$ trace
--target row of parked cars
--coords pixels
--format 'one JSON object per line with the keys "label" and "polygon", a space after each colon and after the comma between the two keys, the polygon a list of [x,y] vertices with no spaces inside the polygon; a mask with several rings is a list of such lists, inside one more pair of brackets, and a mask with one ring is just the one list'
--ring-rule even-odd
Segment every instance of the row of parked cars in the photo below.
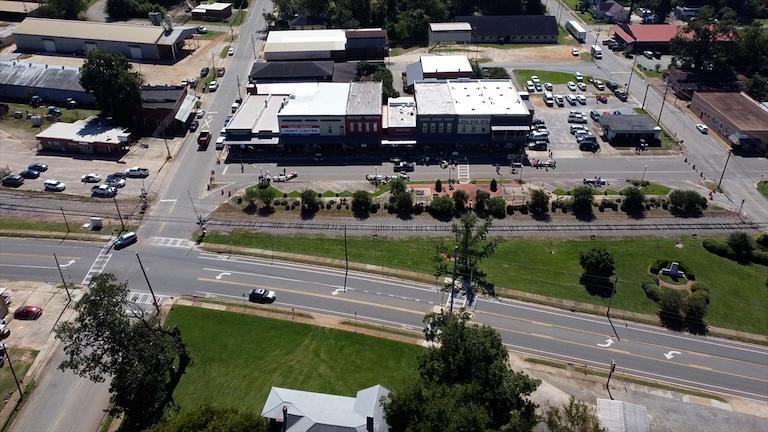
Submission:
{"label": "row of parked cars", "polygon": [[[138,167],[133,167],[121,172],[116,172],[107,176],[104,184],[98,185],[94,185],[91,189],[93,197],[112,197],[116,195],[118,189],[124,187],[126,183],[126,178],[146,178],[149,174],[149,169]],[[22,171],[18,174],[8,175],[2,179],[2,185],[8,187],[19,187],[28,179],[36,179],[40,177],[40,173],[48,170],[48,164],[36,162],[29,165],[26,170]],[[66,184],[60,180],[52,179],[48,179],[43,182],[44,191],[61,192],[66,189]],[[89,173],[81,176],[81,182],[86,183],[100,183],[102,180],[102,176],[96,173]]]}
{"label": "row of parked cars", "polygon": [[528,135],[528,144],[527,146],[528,150],[537,151],[545,151],[548,149],[549,141],[549,131],[543,119],[533,119],[531,126],[531,131]]}
{"label": "row of parked cars", "polygon": [[580,150],[585,151],[596,151],[600,148],[596,138],[587,125],[588,121],[583,113],[576,111],[570,111],[568,118],[568,122],[570,125],[570,132],[575,138]]}

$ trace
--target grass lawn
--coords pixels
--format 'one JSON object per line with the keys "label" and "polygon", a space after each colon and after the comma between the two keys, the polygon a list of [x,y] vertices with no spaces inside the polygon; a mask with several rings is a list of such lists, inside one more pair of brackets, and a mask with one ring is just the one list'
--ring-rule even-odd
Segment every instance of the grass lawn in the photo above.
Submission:
{"label": "grass lawn", "polygon": [[195,34],[194,38],[196,39],[205,40],[209,40],[214,39],[223,33],[224,32],[218,31],[213,31],[209,30],[207,33],[203,34]]}
{"label": "grass lawn", "polygon": [[[764,293],[768,267],[757,265],[744,266],[709,253],[701,245],[701,240],[681,238],[682,249],[675,247],[676,239],[626,239],[566,240],[536,240],[518,239],[502,241],[494,257],[484,264],[490,280],[498,287],[509,288],[561,298],[607,306],[607,299],[590,295],[579,283],[581,269],[578,263],[579,252],[592,247],[605,247],[614,254],[619,282],[613,307],[639,312],[654,314],[657,306],[645,296],[640,284],[649,278],[648,267],[658,258],[681,261],[697,275],[697,281],[707,283],[712,288],[712,301],[706,321],[713,325],[764,334],[768,334],[768,297]],[[396,239],[361,237],[348,237],[349,260],[428,273],[433,271],[434,246],[439,239],[427,238]],[[341,237],[282,236],[236,231],[231,235],[208,231],[207,242],[234,245],[344,259],[344,243]]]}
{"label": "grass lawn", "polygon": [[[18,349],[10,349],[10,354],[14,370],[20,380],[25,375],[35,359],[38,353],[36,350]],[[6,360],[6,366],[0,369],[0,394],[5,395],[13,392],[17,392],[17,386]]]}
{"label": "grass lawn", "polygon": [[760,193],[767,198],[768,198],[768,181],[761,181],[757,183],[757,188]]}
{"label": "grass lawn", "polygon": [[416,376],[417,357],[423,349],[418,346],[337,330],[247,315],[182,306],[174,306],[165,322],[177,324],[192,356],[192,362],[174,393],[174,397],[184,411],[206,403],[217,407],[238,409],[242,412],[260,413],[271,386],[275,386],[352,396],[359,390],[379,383],[392,390],[401,388]]}
{"label": "grass lawn", "polygon": [[224,59],[228,57],[228,51],[230,47],[231,49],[231,45],[227,45],[223,47],[222,48],[219,54],[220,59],[221,58]]}
{"label": "grass lawn", "polygon": [[[513,72],[518,82],[521,86],[525,85],[526,81],[530,80],[530,77],[535,75],[538,76],[542,83],[548,82],[556,85],[559,84],[565,84],[570,81],[576,81],[574,73],[553,71],[520,69]],[[590,76],[584,75],[584,82],[588,82]]]}
{"label": "grass lawn", "polygon": [[197,91],[202,92],[206,92],[207,88],[211,81],[216,80],[216,73],[214,68],[209,68],[209,72],[207,76],[199,80],[197,86]]}
{"label": "grass lawn", "polygon": [[561,25],[558,24],[558,44],[563,45],[571,45],[576,46],[580,45],[578,41]]}
{"label": "grass lawn", "polygon": [[[28,129],[38,131],[44,130],[54,123],[46,120],[41,127],[33,127],[30,121],[25,118],[15,120],[12,116],[15,111],[20,111],[24,113],[28,111],[34,114],[40,114],[44,116],[47,110],[47,104],[37,108],[33,108],[27,104],[3,102],[9,106],[9,113],[0,123],[5,127],[11,127],[19,129]],[[98,110],[85,109],[81,108],[73,109],[67,109],[63,107],[58,107],[62,114],[58,121],[67,122],[72,122],[86,118],[91,116],[95,116],[99,114]]]}
{"label": "grass lawn", "polygon": [[663,70],[657,71],[653,69],[649,69],[639,65],[636,66],[636,71],[642,75],[649,78],[661,78],[664,72]]}

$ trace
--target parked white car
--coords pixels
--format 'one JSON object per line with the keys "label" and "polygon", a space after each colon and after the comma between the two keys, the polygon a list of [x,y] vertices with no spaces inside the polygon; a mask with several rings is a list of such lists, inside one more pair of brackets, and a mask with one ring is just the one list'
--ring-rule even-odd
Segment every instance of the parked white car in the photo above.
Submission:
{"label": "parked white car", "polygon": [[708,128],[706,125],[702,124],[696,124],[696,126],[697,130],[703,134],[708,134]]}
{"label": "parked white car", "polygon": [[567,88],[571,91],[577,91],[577,89],[576,85],[573,81],[569,81],[567,84]]}
{"label": "parked white car", "polygon": [[544,88],[549,91],[552,91],[553,89],[553,84],[551,83],[548,82],[544,83]]}
{"label": "parked white car", "polygon": [[85,183],[96,183],[100,182],[102,177],[98,174],[94,173],[90,173],[86,174],[81,177],[81,181]]}
{"label": "parked white car", "polygon": [[53,179],[49,179],[44,181],[44,190],[49,191],[55,191],[57,192],[64,191],[66,187],[64,183],[58,180]]}
{"label": "parked white car", "polygon": [[584,78],[582,74],[580,72],[576,72],[575,75],[575,79],[580,82],[582,82]]}
{"label": "parked white car", "polygon": [[554,96],[556,104],[561,107],[564,106],[564,98],[563,96],[558,94]]}
{"label": "parked white car", "polygon": [[580,55],[580,51],[578,49],[574,48],[571,50],[571,54],[574,56],[578,56]]}
{"label": "parked white car", "polygon": [[587,101],[586,97],[583,95],[580,94],[576,96],[577,101],[581,104],[584,105],[586,105]]}
{"label": "parked white car", "polygon": [[532,75],[530,80],[535,84],[537,84],[541,82],[538,76],[534,75]]}
{"label": "parked white car", "polygon": [[581,82],[578,82],[577,85],[578,89],[582,91],[587,91],[587,87],[585,83]]}
{"label": "parked white car", "polygon": [[219,83],[215,80],[214,80],[210,82],[208,86],[208,90],[209,92],[213,92],[217,90],[219,86]]}
{"label": "parked white car", "polygon": [[569,104],[574,105],[575,105],[577,101],[574,95],[572,94],[567,94],[566,93],[565,98]]}
{"label": "parked white car", "polygon": [[227,54],[229,56],[233,56],[235,52],[234,48],[230,47],[229,49],[228,47]]}

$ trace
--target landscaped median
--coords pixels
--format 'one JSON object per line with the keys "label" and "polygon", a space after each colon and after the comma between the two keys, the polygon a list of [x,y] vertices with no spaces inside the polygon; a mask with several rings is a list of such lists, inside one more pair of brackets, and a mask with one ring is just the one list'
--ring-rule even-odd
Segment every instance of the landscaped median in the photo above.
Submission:
{"label": "landscaped median", "polygon": [[[768,299],[764,294],[768,267],[756,264],[745,265],[714,255],[703,248],[701,240],[693,238],[667,239],[625,239],[566,240],[534,240],[524,239],[502,240],[493,256],[483,264],[489,280],[495,284],[500,295],[593,313],[604,313],[610,299],[590,294],[579,281],[582,270],[579,264],[579,253],[593,247],[605,247],[615,258],[618,283],[612,306],[612,316],[638,321],[657,323],[657,305],[647,297],[641,286],[652,277],[648,269],[659,259],[683,262],[695,272],[698,281],[705,283],[711,289],[711,301],[706,319],[711,333],[734,338],[766,343],[768,331]],[[344,266],[344,237],[330,237],[295,235],[283,236],[241,231],[224,232],[208,231],[203,247],[217,252],[250,254],[331,266]],[[434,283],[434,264],[435,248],[441,239],[429,238],[394,238],[348,237],[347,242],[352,269],[401,277]],[[751,332],[761,336],[753,337],[738,332]]]}

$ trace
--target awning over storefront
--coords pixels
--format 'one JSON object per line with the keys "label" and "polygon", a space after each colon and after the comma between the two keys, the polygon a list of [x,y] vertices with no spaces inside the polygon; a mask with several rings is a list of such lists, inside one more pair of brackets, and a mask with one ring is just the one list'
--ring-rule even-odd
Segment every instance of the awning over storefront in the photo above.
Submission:
{"label": "awning over storefront", "polygon": [[187,121],[189,118],[196,105],[198,98],[192,95],[187,95],[182,103],[179,108],[176,114],[175,119],[183,123]]}
{"label": "awning over storefront", "polygon": [[494,131],[530,131],[530,127],[528,126],[506,125],[498,125],[494,126],[491,126],[491,130]]}
{"label": "awning over storefront", "polygon": [[384,146],[407,146],[416,145],[418,141],[414,140],[381,140],[381,145]]}

